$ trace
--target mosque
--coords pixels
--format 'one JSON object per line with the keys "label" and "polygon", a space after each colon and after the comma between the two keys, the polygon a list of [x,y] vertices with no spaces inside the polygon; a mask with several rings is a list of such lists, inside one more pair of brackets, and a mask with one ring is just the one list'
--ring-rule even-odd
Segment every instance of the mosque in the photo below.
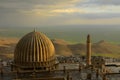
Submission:
{"label": "mosque", "polygon": [[55,56],[55,50],[53,45],[49,38],[44,35],[43,33],[39,33],[39,32],[34,31],[32,32],[31,32],[24,36],[18,43],[15,49],[14,56],[14,60],[13,69],[16,70],[14,69],[23,70],[35,70],[33,69],[40,70],[53,70],[55,69],[57,65]]}
{"label": "mosque", "polygon": [[[34,30],[34,31],[29,33],[22,38],[18,43],[16,46],[14,54],[14,61],[12,69],[13,70],[31,71],[35,69],[38,70],[53,70],[57,68],[58,63],[56,63],[55,53],[55,49],[53,44],[49,38],[45,35],[43,33],[37,32]],[[87,38],[87,52],[86,59],[86,63],[89,67],[91,64],[91,48],[90,35],[88,35]]]}
{"label": "mosque", "polygon": [[[99,58],[95,59],[92,59],[91,56],[91,42],[90,35],[87,36],[86,47],[86,65],[79,64],[78,69],[67,69],[64,65],[62,69],[58,69],[60,68],[58,66],[60,65],[59,62],[57,62],[55,50],[54,46],[51,40],[44,34],[40,32],[38,32],[34,30],[34,31],[27,34],[23,37],[21,38],[16,46],[14,53],[14,60],[11,66],[11,72],[15,75],[14,80],[49,80],[82,80],[80,75],[85,72],[86,76],[86,77],[84,80],[95,80],[94,77],[92,78],[93,75],[96,75],[97,80],[107,80],[105,76],[100,77],[100,75],[104,74],[107,72],[105,67],[105,63],[104,59]],[[13,79],[13,76],[12,78],[11,80]],[[101,73],[103,74],[98,74]]]}

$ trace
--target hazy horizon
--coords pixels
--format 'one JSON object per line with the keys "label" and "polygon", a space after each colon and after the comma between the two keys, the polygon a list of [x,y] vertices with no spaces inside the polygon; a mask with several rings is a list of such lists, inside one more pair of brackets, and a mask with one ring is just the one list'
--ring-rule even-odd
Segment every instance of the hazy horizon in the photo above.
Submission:
{"label": "hazy horizon", "polygon": [[[86,37],[89,33],[91,36],[93,44],[95,42],[97,42],[103,40],[114,43],[120,44],[119,40],[120,41],[119,33],[120,35],[120,27],[118,26],[117,25],[115,29],[114,27],[116,26],[112,27],[110,27],[110,28],[102,26],[103,27],[94,27],[96,26],[89,27],[89,25],[87,26],[80,26],[82,27],[78,26],[70,27],[71,26],[67,27],[68,26],[64,27],[66,26],[54,27],[36,27],[36,31],[41,32],[47,35],[49,38],[54,39],[62,39],[72,43],[82,43],[80,42],[85,43],[86,41]],[[14,38],[12,37],[20,38],[22,37],[28,33],[34,31],[34,27],[0,27],[0,37]]]}

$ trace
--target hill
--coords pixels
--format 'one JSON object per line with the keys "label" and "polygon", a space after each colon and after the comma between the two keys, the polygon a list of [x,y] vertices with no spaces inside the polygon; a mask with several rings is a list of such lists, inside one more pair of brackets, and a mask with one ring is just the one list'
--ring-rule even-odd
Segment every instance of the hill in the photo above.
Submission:
{"label": "hill", "polygon": [[[102,40],[96,43],[93,43],[92,46],[92,55],[95,56],[102,56],[111,57],[115,57],[120,58],[120,46],[115,44],[112,44],[106,41]],[[65,40],[63,43],[62,39],[60,42],[60,40],[57,40],[53,41],[53,42],[56,49],[56,52],[60,54],[61,56],[61,54],[65,56],[68,55],[85,55],[86,51],[86,44],[81,43],[77,44],[71,44],[65,43]]]}
{"label": "hill", "polygon": [[120,46],[116,44],[112,44],[103,40],[101,41],[100,41],[96,43],[93,44],[92,47],[93,54],[101,56],[105,56],[116,57],[120,58]]}
{"label": "hill", "polygon": [[52,41],[55,47],[56,52],[58,55],[67,56],[71,56],[72,54],[72,50],[68,47],[68,43],[66,41],[59,39],[56,39],[52,40]]}
{"label": "hill", "polygon": [[[56,53],[56,54],[64,56],[79,55],[85,55],[86,51],[86,44],[81,43],[77,44],[70,44],[67,42],[61,39],[52,39],[52,41],[55,47]],[[104,56],[113,57],[120,58],[120,45],[112,44],[106,41],[103,40],[96,43],[93,43],[92,46],[92,55],[95,56]],[[0,58],[5,59],[13,58],[14,49],[16,45],[16,44],[18,41],[18,39],[12,39],[8,38],[10,39],[0,39]]]}

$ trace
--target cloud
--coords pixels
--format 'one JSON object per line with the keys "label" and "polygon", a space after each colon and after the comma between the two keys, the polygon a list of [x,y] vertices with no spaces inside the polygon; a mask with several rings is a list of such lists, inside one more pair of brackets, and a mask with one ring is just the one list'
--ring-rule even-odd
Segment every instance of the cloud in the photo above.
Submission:
{"label": "cloud", "polygon": [[62,9],[73,6],[74,4],[80,1],[81,0],[46,0],[48,1],[44,0],[0,0],[0,8],[3,8],[1,9],[2,11],[0,13],[15,13],[19,14],[24,13],[30,15],[28,14],[32,14],[35,15],[33,14],[37,15],[37,13],[40,17],[40,13],[45,15],[46,16],[51,15],[49,14],[53,15],[53,13],[51,14],[50,12],[55,9]]}
{"label": "cloud", "polygon": [[57,9],[50,11],[53,13],[85,13],[85,11],[81,9],[73,8],[69,8],[65,9]]}
{"label": "cloud", "polygon": [[47,7],[51,6],[58,7],[56,6],[61,6],[62,7],[63,6],[72,5],[77,2],[81,0],[46,0],[48,1],[44,0],[0,0],[0,5],[7,7],[15,8],[15,7],[19,8],[23,8],[24,6],[24,8],[28,7],[26,8],[30,7],[31,8],[37,5],[38,6],[46,6],[44,7],[49,6]]}
{"label": "cloud", "polygon": [[75,24],[73,25],[77,24],[78,26],[78,24],[89,25],[102,25],[100,24],[109,25],[120,25],[119,20],[120,22],[120,18],[112,18],[108,19],[73,19],[65,21],[64,20],[64,24],[70,24],[68,25],[73,24],[71,25]]}
{"label": "cloud", "polygon": [[106,6],[111,5],[116,5],[114,6],[119,5],[120,5],[120,0],[84,0],[83,2],[79,2],[75,5],[79,6],[83,6],[94,5],[104,6],[102,5]]}
{"label": "cloud", "polygon": [[[58,25],[69,24],[73,23],[80,24],[86,23],[91,24],[93,21],[93,24],[95,24],[94,22],[96,19],[96,23],[107,24],[115,24],[119,23],[116,18],[120,18],[120,1],[118,0],[0,0],[0,25],[25,25],[23,26],[27,25],[27,26],[39,24],[37,25]],[[107,23],[103,22],[105,21],[109,21]],[[114,20],[116,21],[111,21]],[[59,23],[60,22],[62,23]]]}
{"label": "cloud", "polygon": [[105,5],[120,5],[120,0],[88,0],[88,3],[94,4]]}

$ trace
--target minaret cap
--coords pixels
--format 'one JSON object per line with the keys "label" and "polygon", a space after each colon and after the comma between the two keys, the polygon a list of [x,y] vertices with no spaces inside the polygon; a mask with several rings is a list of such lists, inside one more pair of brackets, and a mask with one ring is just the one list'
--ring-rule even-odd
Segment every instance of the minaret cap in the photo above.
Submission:
{"label": "minaret cap", "polygon": [[87,42],[90,42],[90,35],[88,34],[87,38]]}

